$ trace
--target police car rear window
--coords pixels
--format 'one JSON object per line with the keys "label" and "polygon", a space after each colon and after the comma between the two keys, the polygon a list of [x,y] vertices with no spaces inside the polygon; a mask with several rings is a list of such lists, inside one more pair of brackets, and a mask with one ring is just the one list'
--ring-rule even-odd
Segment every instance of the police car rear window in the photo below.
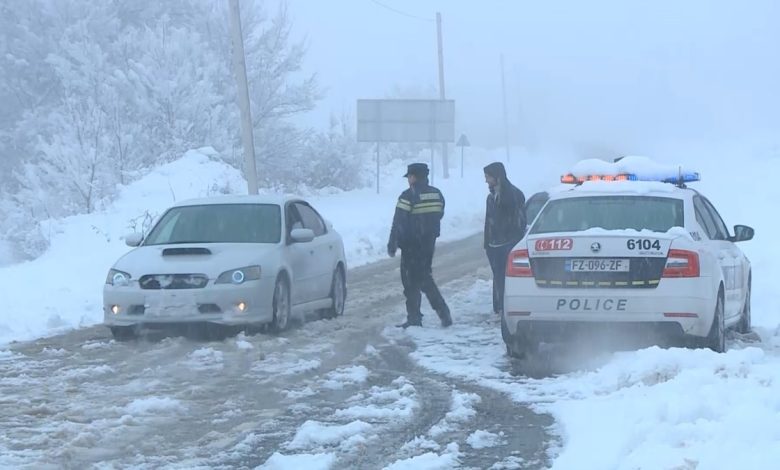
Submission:
{"label": "police car rear window", "polygon": [[684,222],[683,213],[684,204],[680,199],[644,196],[594,196],[562,199],[551,201],[547,204],[530,230],[530,234],[561,232],[582,231],[593,228],[602,228],[608,230],[632,229],[665,232],[674,227],[682,227]]}

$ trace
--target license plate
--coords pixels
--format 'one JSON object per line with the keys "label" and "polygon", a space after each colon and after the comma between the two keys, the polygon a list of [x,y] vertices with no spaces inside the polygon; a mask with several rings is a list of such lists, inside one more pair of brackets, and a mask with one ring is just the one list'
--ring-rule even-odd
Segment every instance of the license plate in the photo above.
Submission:
{"label": "license plate", "polygon": [[566,271],[573,272],[628,272],[630,269],[630,259],[615,259],[601,258],[602,259],[587,258],[583,259],[571,259],[566,261]]}
{"label": "license plate", "polygon": [[190,314],[195,307],[188,297],[184,295],[163,292],[158,302],[153,303],[152,314],[154,316],[162,316],[169,317],[184,316]]}

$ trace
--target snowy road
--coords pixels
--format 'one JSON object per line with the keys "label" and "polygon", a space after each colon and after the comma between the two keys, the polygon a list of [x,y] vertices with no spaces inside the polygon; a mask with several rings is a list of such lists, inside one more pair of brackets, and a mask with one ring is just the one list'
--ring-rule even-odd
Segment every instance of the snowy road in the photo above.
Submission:
{"label": "snowy road", "polygon": [[[117,344],[103,327],[83,329],[61,336],[17,345],[0,355],[0,467],[105,468],[129,467],[210,468],[438,468],[534,468],[548,464],[549,450],[559,444],[548,432],[553,420],[513,401],[505,394],[425,365],[425,348],[430,349],[430,336],[457,339],[480,327],[484,338],[471,337],[469,354],[479,353],[480,340],[493,352],[500,341],[497,323],[469,293],[489,275],[478,236],[440,247],[434,273],[452,303],[456,326],[447,330],[440,329],[435,315],[426,315],[426,328],[414,333],[387,327],[404,319],[396,259],[351,270],[347,312],[335,321],[310,321],[278,337],[261,335],[206,342],[173,337]],[[512,364],[501,356],[485,356],[491,366],[511,374]]]}

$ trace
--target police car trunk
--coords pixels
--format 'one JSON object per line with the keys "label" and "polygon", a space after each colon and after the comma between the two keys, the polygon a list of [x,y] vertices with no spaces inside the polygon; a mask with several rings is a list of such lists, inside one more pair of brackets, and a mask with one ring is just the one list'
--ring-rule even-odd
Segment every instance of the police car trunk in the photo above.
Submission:
{"label": "police car trunk", "polygon": [[627,174],[620,181],[611,175],[607,181],[590,177],[587,182],[569,191],[553,196],[543,209],[526,236],[515,248],[508,259],[504,318],[509,331],[514,334],[518,328],[533,328],[535,336],[546,337],[569,329],[617,327],[627,329],[658,329],[664,336],[685,334],[706,335],[712,319],[712,282],[703,275],[701,257],[691,236],[686,229],[686,191],[678,185],[661,182],[630,181]]}

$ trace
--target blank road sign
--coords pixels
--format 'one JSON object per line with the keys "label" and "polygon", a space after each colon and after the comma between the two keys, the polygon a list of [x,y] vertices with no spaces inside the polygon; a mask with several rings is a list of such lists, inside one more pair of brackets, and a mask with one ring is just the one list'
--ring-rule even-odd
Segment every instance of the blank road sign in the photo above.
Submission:
{"label": "blank road sign", "polygon": [[454,141],[454,117],[455,111],[454,100],[357,100],[357,140],[361,142],[450,142]]}

